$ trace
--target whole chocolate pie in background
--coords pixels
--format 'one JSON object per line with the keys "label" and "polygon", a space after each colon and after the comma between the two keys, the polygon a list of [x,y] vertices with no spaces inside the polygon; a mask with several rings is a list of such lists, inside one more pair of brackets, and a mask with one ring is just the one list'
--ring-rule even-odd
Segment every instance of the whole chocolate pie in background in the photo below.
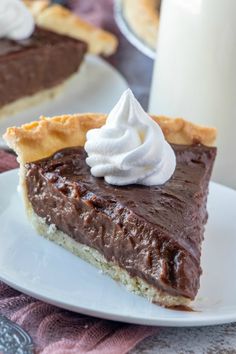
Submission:
{"label": "whole chocolate pie in background", "polygon": [[[98,114],[86,114],[68,115],[49,118],[43,117],[38,121],[20,127],[9,128],[4,137],[7,143],[17,153],[20,164],[20,181],[28,217],[40,234],[60,245],[99,268],[132,291],[164,306],[188,305],[195,297],[198,291],[201,272],[200,260],[204,229],[208,217],[206,209],[209,182],[217,149],[213,146],[216,135],[215,129],[195,125],[182,119],[172,119],[165,117],[147,117],[146,112],[147,126],[142,117],[137,116],[137,120],[143,127],[142,133],[133,122],[133,114],[141,113],[139,105],[131,107],[125,103],[122,111],[115,107],[108,117]],[[127,179],[128,173],[127,150],[132,142],[127,140],[127,146],[120,147],[125,151],[113,159],[111,151],[118,151],[115,143],[131,132],[138,131],[137,138],[140,142],[141,151],[158,154],[168,145],[173,154],[176,165],[164,184],[139,185],[140,181],[125,185],[122,178]],[[99,173],[107,169],[110,174],[116,173],[117,179],[123,185],[114,185],[107,182],[108,178],[95,177],[93,172]],[[158,167],[154,172],[160,177],[164,176],[160,169],[166,168],[169,172],[169,155],[163,154],[163,161],[157,158]],[[119,113],[124,125],[124,113],[131,114],[122,136],[118,120],[115,116]],[[133,166],[143,171],[149,168],[149,162],[143,169],[140,164],[141,158],[133,161]],[[102,140],[97,144],[93,136],[89,141],[90,132],[98,133]],[[162,141],[164,145],[159,145],[159,150],[152,151],[156,141]],[[99,151],[111,155],[99,158]],[[128,159],[136,154],[138,148],[135,147]],[[148,153],[144,160],[152,162]],[[158,125],[159,135],[153,134]],[[104,150],[106,143],[110,144],[110,148]],[[116,161],[116,167],[108,166]],[[106,125],[108,136],[104,137]],[[95,154],[91,156],[86,151],[91,151]],[[148,124],[151,128],[148,134]],[[95,167],[88,168],[95,163]],[[102,165],[96,166],[99,161]],[[146,138],[147,133],[151,139]],[[92,145],[87,144],[91,140]],[[154,142],[153,147],[150,139]]]}

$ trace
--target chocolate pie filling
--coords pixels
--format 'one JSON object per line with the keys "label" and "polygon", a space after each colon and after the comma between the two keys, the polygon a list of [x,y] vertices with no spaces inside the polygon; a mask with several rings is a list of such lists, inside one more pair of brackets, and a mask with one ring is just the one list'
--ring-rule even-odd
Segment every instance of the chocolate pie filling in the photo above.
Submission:
{"label": "chocolate pie filling", "polygon": [[42,29],[36,28],[32,36],[28,39],[20,41],[14,41],[6,39],[0,39],[0,106],[3,106],[20,98],[34,94],[42,90],[51,88],[61,83],[77,71],[83,59],[87,46],[84,42],[77,40]]}
{"label": "chocolate pie filling", "polygon": [[68,148],[60,151],[48,158],[35,162],[26,165],[27,173],[26,179],[29,198],[35,212],[39,216],[45,218],[48,224],[54,224],[76,241],[94,248],[104,255],[107,260],[114,262],[124,269],[132,276],[137,276],[151,284],[158,289],[162,289],[173,295],[182,295],[193,300],[199,287],[199,278],[201,273],[200,262],[200,251],[203,238],[204,226],[207,220],[206,201],[210,176],[217,149],[196,144],[191,146],[179,145],[172,145],[177,157],[177,164],[175,172],[171,179],[163,185],[149,187],[137,185],[133,185],[122,187],[113,186],[106,183],[103,178],[95,178],[90,174],[90,170],[85,161],[86,153],[83,147]]}

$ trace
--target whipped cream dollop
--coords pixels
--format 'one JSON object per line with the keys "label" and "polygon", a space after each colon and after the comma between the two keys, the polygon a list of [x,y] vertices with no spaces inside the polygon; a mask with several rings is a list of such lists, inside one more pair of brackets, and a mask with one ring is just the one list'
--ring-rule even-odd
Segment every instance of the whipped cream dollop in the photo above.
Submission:
{"label": "whipped cream dollop", "polygon": [[0,38],[8,38],[14,40],[22,40],[30,37],[34,30],[35,25],[33,17],[30,12],[25,5],[21,0],[0,0]]}
{"label": "whipped cream dollop", "polygon": [[173,150],[166,140],[160,127],[143,109],[132,93],[130,89],[124,92],[119,101],[108,116],[106,124],[99,129],[93,129],[87,132],[87,140],[85,144],[85,149],[88,155],[86,162],[91,168],[91,174],[96,177],[104,177],[106,182],[110,184],[117,185],[141,184],[147,186],[164,184],[172,175],[176,166],[176,158]]}

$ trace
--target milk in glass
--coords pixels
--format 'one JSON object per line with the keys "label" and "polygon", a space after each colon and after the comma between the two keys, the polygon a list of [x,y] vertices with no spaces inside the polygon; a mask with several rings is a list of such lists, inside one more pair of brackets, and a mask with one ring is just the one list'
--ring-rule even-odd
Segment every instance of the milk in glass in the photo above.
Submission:
{"label": "milk in glass", "polygon": [[149,109],[150,113],[167,115],[174,117],[182,117],[195,123],[213,126],[218,128],[218,154],[213,176],[215,180],[236,188],[236,0],[163,0],[156,60],[154,70]]}

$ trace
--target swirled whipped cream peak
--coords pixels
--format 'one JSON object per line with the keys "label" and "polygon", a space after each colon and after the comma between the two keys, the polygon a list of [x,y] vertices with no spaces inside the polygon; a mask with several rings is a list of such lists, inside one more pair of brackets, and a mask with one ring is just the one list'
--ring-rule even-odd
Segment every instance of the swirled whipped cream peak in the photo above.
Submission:
{"label": "swirled whipped cream peak", "polygon": [[22,0],[0,0],[0,38],[6,38],[14,40],[22,40],[30,37],[34,30],[35,25],[33,17],[28,9],[25,5]]}
{"label": "swirled whipped cream peak", "polygon": [[87,140],[85,144],[85,149],[88,155],[86,162],[91,168],[91,174],[96,177],[104,177],[105,181],[110,184],[119,186],[133,184],[141,184],[146,186],[161,185],[168,181],[174,172],[176,165],[176,158],[173,150],[166,140],[159,125],[144,111],[139,103],[134,96],[130,89],[124,92],[119,101],[112,110],[108,116],[106,124],[99,129],[93,129],[87,132]]}

